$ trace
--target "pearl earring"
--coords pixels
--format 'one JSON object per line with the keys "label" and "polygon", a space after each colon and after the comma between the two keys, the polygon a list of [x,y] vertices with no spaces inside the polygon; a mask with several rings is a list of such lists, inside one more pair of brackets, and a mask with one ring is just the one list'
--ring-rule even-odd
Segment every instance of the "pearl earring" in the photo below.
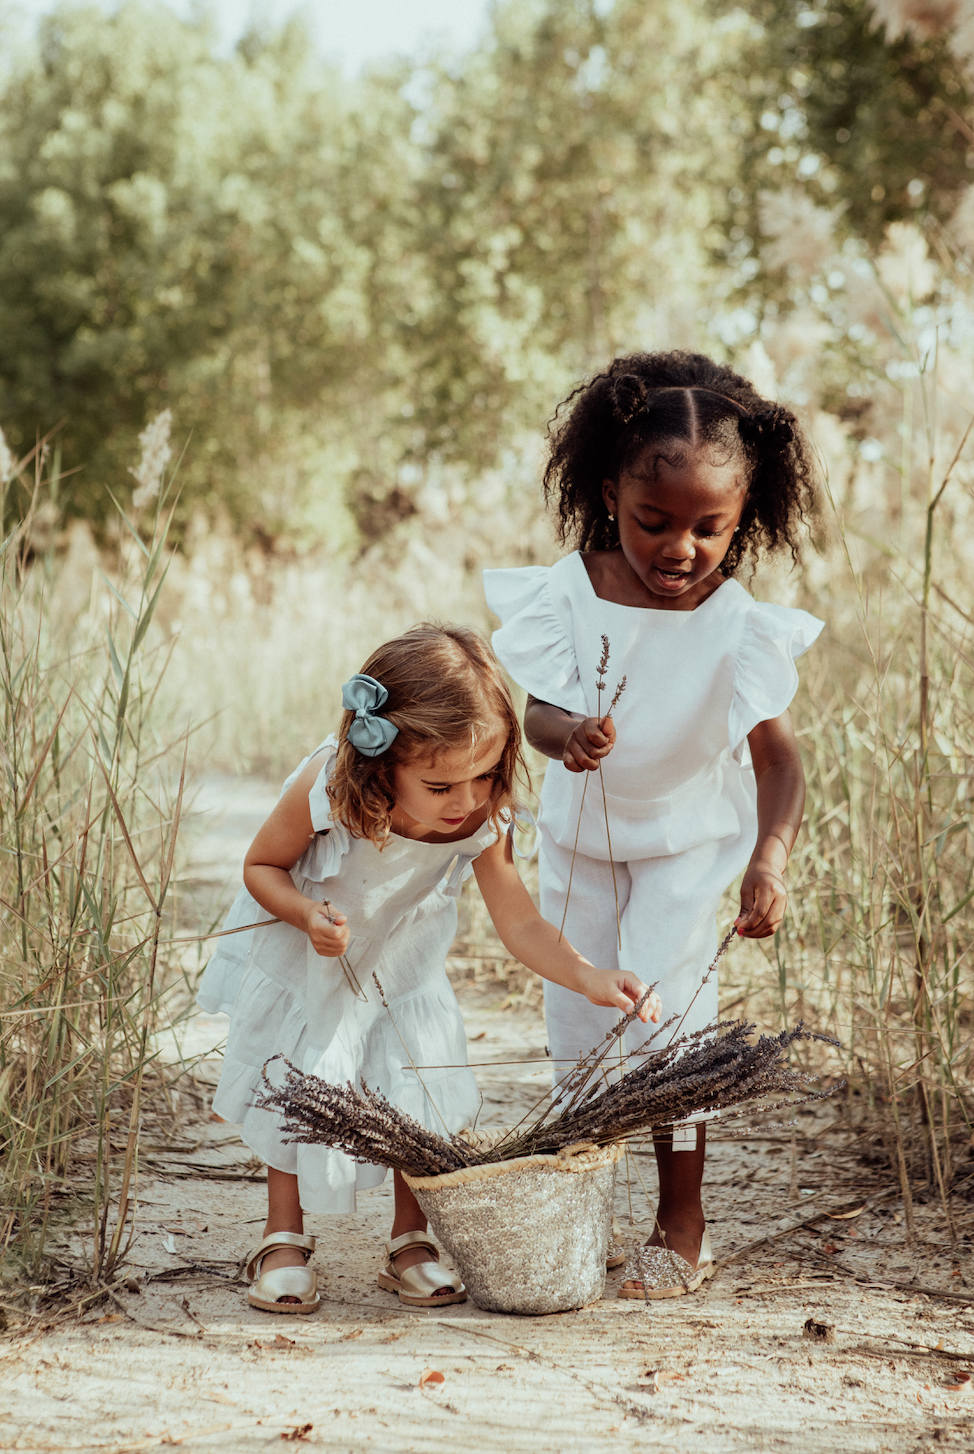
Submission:
{"label": "pearl earring", "polygon": [[611,522],[615,522],[615,518],[614,514],[609,514],[607,519]]}
{"label": "pearl earring", "polygon": [[740,529],[740,527],[738,526],[734,528],[734,532],[732,533],[738,533]]}

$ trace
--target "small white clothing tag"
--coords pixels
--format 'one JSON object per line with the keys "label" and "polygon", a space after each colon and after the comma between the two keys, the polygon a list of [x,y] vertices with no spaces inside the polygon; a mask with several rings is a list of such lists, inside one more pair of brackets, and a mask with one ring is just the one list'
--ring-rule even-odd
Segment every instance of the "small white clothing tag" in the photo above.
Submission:
{"label": "small white clothing tag", "polygon": [[697,1127],[695,1123],[683,1123],[674,1126],[672,1134],[672,1151],[695,1151],[697,1147]]}

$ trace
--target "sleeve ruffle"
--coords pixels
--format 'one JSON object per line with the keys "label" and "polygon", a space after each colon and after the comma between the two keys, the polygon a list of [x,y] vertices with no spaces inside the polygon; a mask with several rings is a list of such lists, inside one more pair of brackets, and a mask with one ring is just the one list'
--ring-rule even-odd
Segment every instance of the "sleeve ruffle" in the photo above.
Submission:
{"label": "sleeve ruffle", "polygon": [[790,706],[799,682],[795,661],[813,645],[825,624],[805,611],[756,602],[748,614],[736,664],[733,695],[729,715],[729,746],[739,760],[747,737],[758,723],[780,716]]}
{"label": "sleeve ruffle", "polygon": [[321,882],[337,875],[340,871],[341,863],[350,846],[350,836],[342,825],[333,823],[327,831],[318,831],[305,853],[291,871],[294,875],[308,881]]}
{"label": "sleeve ruffle", "polygon": [[570,711],[586,712],[586,704],[570,633],[559,613],[552,595],[549,568],[540,567],[484,571],[485,592],[488,606],[502,621],[502,627],[491,637],[495,653],[512,678],[532,696]]}
{"label": "sleeve ruffle", "polygon": [[317,751],[323,753],[322,765],[317,778],[309,793],[309,807],[311,815],[312,826],[317,834],[334,827],[331,816],[331,804],[327,793],[328,785],[335,763],[337,753],[338,739],[333,735],[328,737]]}
{"label": "sleeve ruffle", "polygon": [[305,879],[319,883],[339,873],[342,859],[349,851],[350,837],[346,828],[332,819],[327,789],[336,758],[337,738],[331,735],[322,746],[325,750],[321,770],[309,794],[309,805],[312,824],[316,835],[303,856],[295,866],[294,872]]}

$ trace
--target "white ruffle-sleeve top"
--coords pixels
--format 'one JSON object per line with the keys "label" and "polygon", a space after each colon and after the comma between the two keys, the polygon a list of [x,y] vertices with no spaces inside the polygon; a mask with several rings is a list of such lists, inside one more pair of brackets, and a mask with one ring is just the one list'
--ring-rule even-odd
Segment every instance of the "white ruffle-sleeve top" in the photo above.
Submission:
{"label": "white ruffle-sleeve top", "polygon": [[[711,596],[691,612],[627,607],[597,597],[581,555],[575,551],[552,566],[485,571],[486,602],[504,623],[492,638],[495,652],[514,680],[534,697],[587,717],[605,713],[623,676],[627,683],[613,714],[618,742],[602,764],[614,858],[626,861],[679,853],[705,842],[753,832],[756,791],[746,736],[759,722],[777,717],[788,708],[799,682],[795,662],[815,641],[824,624],[805,611],[758,602],[734,579],[725,580]],[[542,793],[542,822],[555,841],[571,849],[578,831],[578,850],[597,859],[609,859],[602,793],[589,791],[581,807],[586,774],[569,773],[560,762],[550,761]],[[610,648],[603,692],[596,687],[604,636]]]}

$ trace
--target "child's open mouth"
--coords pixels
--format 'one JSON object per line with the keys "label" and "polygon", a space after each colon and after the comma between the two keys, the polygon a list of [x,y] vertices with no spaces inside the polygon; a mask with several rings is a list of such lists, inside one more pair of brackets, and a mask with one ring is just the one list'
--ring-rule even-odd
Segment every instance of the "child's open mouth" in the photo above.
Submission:
{"label": "child's open mouth", "polygon": [[654,573],[661,584],[670,587],[678,587],[689,581],[690,571],[666,570],[655,565]]}

